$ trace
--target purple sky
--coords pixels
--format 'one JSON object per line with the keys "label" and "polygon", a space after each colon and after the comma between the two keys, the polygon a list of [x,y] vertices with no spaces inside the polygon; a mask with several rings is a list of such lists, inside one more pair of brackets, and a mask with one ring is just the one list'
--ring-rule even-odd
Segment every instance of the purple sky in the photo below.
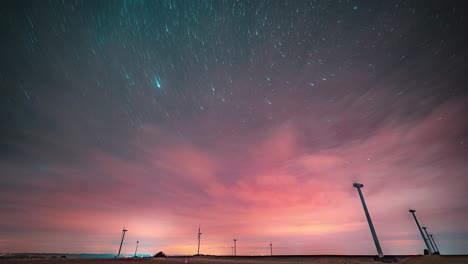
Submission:
{"label": "purple sky", "polygon": [[138,239],[140,253],[195,254],[197,249],[197,229],[202,228],[201,254],[229,254],[236,236],[238,255],[269,254],[270,240],[276,254],[377,254],[354,183],[360,182],[384,254],[421,254],[425,246],[408,208],[416,209],[419,221],[434,236],[442,254],[468,254],[468,140],[467,47],[462,40],[466,22],[466,9],[461,1],[386,2],[324,1],[202,1],[95,1],[73,2],[6,1],[0,9],[1,54],[0,73],[0,252],[117,253],[123,225],[128,229],[122,250],[124,254],[132,254]]}

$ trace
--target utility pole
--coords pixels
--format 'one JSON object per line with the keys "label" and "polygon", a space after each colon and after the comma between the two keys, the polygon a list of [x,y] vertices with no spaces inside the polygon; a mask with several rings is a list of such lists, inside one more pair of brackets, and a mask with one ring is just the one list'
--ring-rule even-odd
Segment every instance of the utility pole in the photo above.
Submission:
{"label": "utility pole", "polygon": [[415,214],[416,210],[410,209],[409,212],[412,213],[413,216],[417,225],[424,242],[429,252],[429,254],[432,254],[431,250],[427,241],[420,226]]}
{"label": "utility pole", "polygon": [[137,256],[137,252],[139,241],[136,241],[136,247],[134,255],[135,258]]}
{"label": "utility pole", "polygon": [[431,240],[427,231],[427,227],[423,227],[421,228],[425,231],[427,239],[429,240],[431,247],[433,253],[436,251],[434,246]]}
{"label": "utility pole", "polygon": [[383,256],[382,250],[375,231],[374,227],[372,223],[371,218],[366,205],[364,198],[362,194],[361,189],[364,185],[359,183],[354,183],[353,186],[357,188],[364,210],[369,226],[378,254],[379,258],[383,258],[384,254]]}
{"label": "utility pole", "polygon": [[118,253],[117,258],[119,258],[121,250],[121,249],[124,239],[125,234],[128,230],[125,229],[125,226],[122,231],[122,237]]}
{"label": "utility pole", "polygon": [[200,226],[199,228],[198,233],[198,246],[197,255],[200,255],[199,250],[200,252],[200,241],[202,232],[201,234],[200,230]]}

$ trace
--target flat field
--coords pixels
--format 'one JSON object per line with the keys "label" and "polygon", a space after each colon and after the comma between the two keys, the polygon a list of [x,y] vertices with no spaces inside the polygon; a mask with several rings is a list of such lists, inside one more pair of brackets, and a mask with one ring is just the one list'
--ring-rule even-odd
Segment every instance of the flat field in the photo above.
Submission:
{"label": "flat field", "polygon": [[308,263],[327,264],[356,264],[379,263],[393,263],[416,264],[464,264],[468,263],[468,256],[415,256],[413,257],[407,257],[389,258],[381,260],[376,260],[371,257],[264,257],[260,258],[240,257],[189,257],[185,258],[181,257],[177,258],[135,259],[65,259],[50,258],[46,259],[0,259],[0,264],[20,264],[24,263],[43,264],[49,263],[52,264],[233,264],[237,263],[242,264],[290,264],[299,263],[304,264]]}

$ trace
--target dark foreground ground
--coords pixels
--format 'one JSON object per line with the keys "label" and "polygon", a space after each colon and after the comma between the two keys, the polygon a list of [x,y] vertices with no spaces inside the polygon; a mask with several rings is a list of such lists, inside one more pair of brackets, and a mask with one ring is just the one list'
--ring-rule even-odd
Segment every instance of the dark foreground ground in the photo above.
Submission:
{"label": "dark foreground ground", "polygon": [[393,263],[416,264],[464,264],[468,263],[468,256],[435,256],[392,257],[388,257],[381,260],[370,257],[343,257],[339,256],[321,257],[312,256],[302,257],[190,257],[147,259],[62,259],[58,258],[36,259],[0,259],[0,264],[18,264],[25,263],[44,264],[48,263],[55,264],[206,264],[233,264],[237,263],[242,264],[282,264],[305,263],[338,264],[353,264],[376,263]]}

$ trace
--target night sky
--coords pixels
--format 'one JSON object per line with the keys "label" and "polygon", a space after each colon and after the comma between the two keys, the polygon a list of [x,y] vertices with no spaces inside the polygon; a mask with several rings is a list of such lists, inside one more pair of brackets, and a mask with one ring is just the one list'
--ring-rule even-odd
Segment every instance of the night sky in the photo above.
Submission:
{"label": "night sky", "polygon": [[468,254],[468,76],[467,19],[468,9],[465,1],[123,1],[37,0],[0,2],[0,252],[117,253],[123,226],[128,229],[121,252],[132,255],[138,239],[140,253],[196,254],[198,226],[202,230],[201,254],[230,254],[235,236],[239,255],[268,254],[271,240],[274,254],[377,254],[354,182],[360,182],[384,254],[421,254],[425,246],[408,208],[416,209],[419,222],[429,229],[443,254]]}

